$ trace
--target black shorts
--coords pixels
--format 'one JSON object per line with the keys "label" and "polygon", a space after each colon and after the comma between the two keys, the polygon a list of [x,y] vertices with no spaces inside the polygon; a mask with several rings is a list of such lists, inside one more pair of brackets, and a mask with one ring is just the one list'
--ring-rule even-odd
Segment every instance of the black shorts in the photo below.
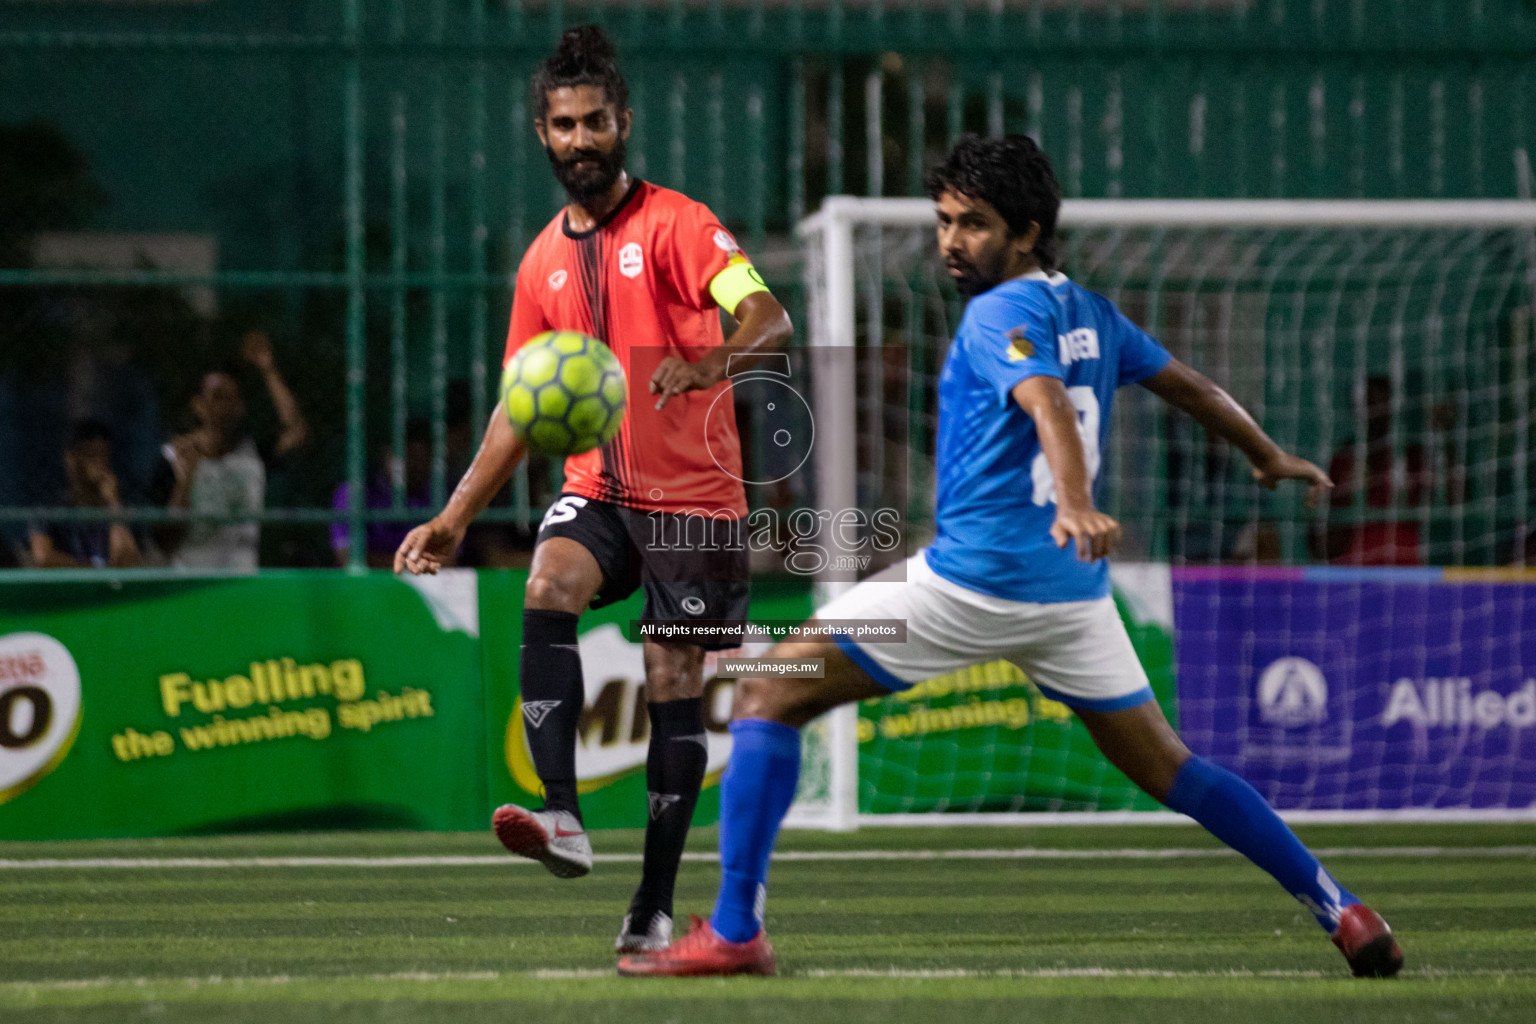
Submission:
{"label": "black shorts", "polygon": [[[554,536],[574,540],[594,555],[604,580],[590,607],[597,608],[623,600],[638,588],[644,588],[645,601],[640,620],[641,624],[745,624],[750,598],[750,573],[743,521],[640,510],[574,494],[562,494],[551,506],[540,525],[535,546]],[[740,628],[682,641],[710,650],[730,649],[742,644]]]}

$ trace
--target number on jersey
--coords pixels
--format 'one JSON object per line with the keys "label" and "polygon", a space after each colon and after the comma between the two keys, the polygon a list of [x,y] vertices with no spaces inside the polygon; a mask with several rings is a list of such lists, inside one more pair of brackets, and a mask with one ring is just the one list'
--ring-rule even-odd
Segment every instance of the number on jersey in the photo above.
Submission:
{"label": "number on jersey", "polygon": [[572,495],[566,495],[558,499],[547,511],[541,523],[540,530],[550,526],[569,521],[577,517],[579,509],[589,504],[586,498]]}
{"label": "number on jersey", "polygon": [[[1076,411],[1078,433],[1082,443],[1090,491],[1100,469],[1101,459],[1099,444],[1100,422],[1100,406],[1093,388],[1086,386],[1074,386],[1067,389],[1069,398]],[[1041,452],[1036,455],[1031,465],[1031,473],[1033,484],[1033,502],[1037,507],[1057,502],[1055,482],[1045,455]]]}

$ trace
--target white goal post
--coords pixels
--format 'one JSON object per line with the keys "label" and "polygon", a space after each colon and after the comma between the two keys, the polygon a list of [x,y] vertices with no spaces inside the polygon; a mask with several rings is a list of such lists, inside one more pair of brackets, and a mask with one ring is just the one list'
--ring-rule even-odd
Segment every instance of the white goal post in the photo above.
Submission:
{"label": "white goal post", "polygon": [[[1167,422],[1152,403],[1122,392],[1113,450],[1104,452],[1103,503],[1127,525],[1128,560],[1156,564],[1159,586],[1200,586],[1219,613],[1221,587],[1297,586],[1366,588],[1400,581],[1423,588],[1485,578],[1536,596],[1536,579],[1507,568],[1512,561],[1536,565],[1531,351],[1536,313],[1536,201],[1066,200],[1060,211],[1064,272],[1086,287],[1105,293],[1173,351],[1230,389],[1286,447],[1322,464],[1366,466],[1349,502],[1333,501],[1320,521],[1308,520],[1297,496],[1249,494],[1235,468],[1197,429]],[[823,509],[874,507],[889,466],[908,467],[908,551],[920,546],[930,488],[936,367],[962,307],[936,268],[930,200],[834,196],[798,225],[809,299],[804,335],[814,350],[910,349],[907,399],[893,402],[888,368],[902,360],[884,353],[885,384],[866,356],[819,361],[814,379],[814,504]],[[1341,717],[1307,726],[1264,720],[1260,706],[1241,727],[1243,748],[1223,748],[1222,698],[1179,694],[1227,763],[1250,767],[1289,821],[1536,819],[1536,800],[1515,807],[1534,773],[1520,673],[1536,677],[1536,654],[1513,643],[1508,686],[1495,664],[1487,691],[1465,691],[1479,758],[1464,793],[1400,782],[1400,739],[1427,757],[1439,756],[1437,727],[1462,727],[1423,702],[1439,678],[1382,679],[1382,695],[1408,725],[1366,743],[1358,723],[1345,742],[1329,731]],[[1183,817],[1116,798],[1096,806],[1075,783],[1033,796],[931,794],[921,751],[875,780],[860,777],[861,742],[884,742],[885,722],[846,705],[807,727],[805,776],[787,825],[841,830],[883,824],[1178,822]],[[967,747],[959,713],[933,718],[932,742],[955,744],[939,763],[965,766],[969,787],[1039,771],[1040,751],[1026,767],[998,768],[998,754]],[[1389,556],[1407,564],[1410,536],[1421,565],[1386,577],[1348,546],[1375,538],[1379,519],[1389,519]],[[1363,673],[1365,655],[1354,650],[1324,665],[1331,700],[1347,700],[1349,715],[1371,712],[1344,677]],[[1432,609],[1381,631],[1426,630],[1421,664],[1460,663],[1470,652],[1436,643]],[[1380,506],[1374,459],[1384,450],[1392,463],[1388,502]],[[1065,749],[1051,754],[1067,775],[1097,772]],[[1261,752],[1311,729],[1295,750],[1267,765]],[[1355,806],[1347,790],[1377,786],[1380,806]],[[1340,631],[1378,627],[1357,610]],[[1379,415],[1367,412],[1367,394],[1388,393]],[[818,604],[851,584],[823,581]],[[1233,646],[1264,646],[1262,627]],[[1014,742],[994,715],[993,742]],[[1208,630],[1216,664],[1224,643]],[[1504,769],[1519,778],[1489,782]]]}

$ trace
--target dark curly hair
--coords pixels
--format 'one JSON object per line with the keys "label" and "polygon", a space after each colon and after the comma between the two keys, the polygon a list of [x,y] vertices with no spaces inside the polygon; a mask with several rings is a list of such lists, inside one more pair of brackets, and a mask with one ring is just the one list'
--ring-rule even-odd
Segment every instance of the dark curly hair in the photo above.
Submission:
{"label": "dark curly hair", "polygon": [[985,201],[994,207],[1007,223],[1011,236],[1026,233],[1031,222],[1040,226],[1033,252],[1042,269],[1053,270],[1057,264],[1055,232],[1062,195],[1048,158],[1029,136],[1012,134],[996,139],[982,139],[971,133],[961,138],[945,162],[930,169],[923,180],[926,194],[936,201],[946,190]]}
{"label": "dark curly hair", "polygon": [[541,119],[547,114],[550,92],[560,88],[590,85],[602,88],[608,101],[613,104],[621,115],[629,107],[629,89],[615,62],[615,49],[597,24],[589,24],[568,29],[563,32],[556,52],[541,65],[532,77],[532,98],[535,115]]}

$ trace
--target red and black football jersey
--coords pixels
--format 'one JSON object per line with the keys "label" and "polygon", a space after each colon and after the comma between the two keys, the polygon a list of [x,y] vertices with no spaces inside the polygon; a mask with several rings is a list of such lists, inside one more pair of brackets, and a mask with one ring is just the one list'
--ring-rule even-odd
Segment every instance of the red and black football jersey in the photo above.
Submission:
{"label": "red and black football jersey", "polygon": [[630,398],[621,431],[609,444],[566,460],[564,490],[635,508],[698,514],[746,514],[739,439],[728,382],[674,397],[658,412],[648,384],[661,360],[670,356],[695,361],[725,340],[709,283],[734,258],[743,258],[735,240],[706,206],[676,192],[637,179],[619,206],[592,230],[578,233],[569,229],[564,209],[533,241],[522,260],[517,278],[506,351],[507,361],[530,338],[546,330],[575,330],[603,339],[626,369]]}

